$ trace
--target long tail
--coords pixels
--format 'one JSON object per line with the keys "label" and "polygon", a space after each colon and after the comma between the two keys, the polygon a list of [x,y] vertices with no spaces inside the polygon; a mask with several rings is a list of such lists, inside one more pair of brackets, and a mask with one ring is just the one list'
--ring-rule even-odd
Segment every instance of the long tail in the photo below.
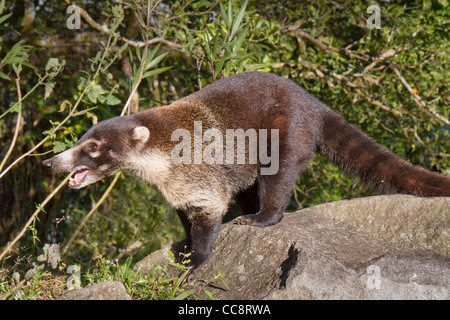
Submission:
{"label": "long tail", "polygon": [[368,185],[377,189],[381,192],[394,193],[403,193],[426,197],[439,196],[445,196],[450,197],[450,177],[431,172],[420,167],[414,166],[398,157],[375,142],[370,138],[361,132],[354,126],[346,122],[343,117],[333,112],[329,112],[324,118],[322,135],[321,140],[318,145],[318,151],[349,173],[355,173]]}

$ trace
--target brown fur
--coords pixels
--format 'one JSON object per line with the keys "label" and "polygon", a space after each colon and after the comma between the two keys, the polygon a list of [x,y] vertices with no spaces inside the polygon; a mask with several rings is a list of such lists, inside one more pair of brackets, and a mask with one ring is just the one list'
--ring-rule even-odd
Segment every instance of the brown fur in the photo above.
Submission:
{"label": "brown fur", "polygon": [[[191,257],[194,275],[210,257],[213,244],[230,200],[234,195],[244,214],[233,223],[260,226],[274,225],[280,221],[289,202],[291,191],[298,177],[318,151],[340,166],[347,172],[359,175],[362,180],[384,192],[407,193],[420,196],[450,196],[450,178],[413,166],[377,144],[322,103],[289,80],[268,73],[252,72],[240,74],[219,80],[203,89],[168,106],[151,109],[125,117],[119,117],[103,121],[91,128],[72,149],[45,161],[44,164],[56,172],[90,169],[86,175],[72,183],[73,188],[83,187],[119,170],[129,171],[157,185],[168,201],[175,206],[186,231],[186,244],[193,252]],[[201,121],[203,132],[212,127],[225,135],[227,129],[279,130],[279,170],[273,175],[260,175],[261,163],[231,164],[180,164],[171,162],[171,152],[179,142],[171,140],[172,132],[181,128],[188,130],[193,138],[195,121]],[[195,147],[191,138],[191,150]],[[96,144],[97,148],[92,149],[92,144]]]}

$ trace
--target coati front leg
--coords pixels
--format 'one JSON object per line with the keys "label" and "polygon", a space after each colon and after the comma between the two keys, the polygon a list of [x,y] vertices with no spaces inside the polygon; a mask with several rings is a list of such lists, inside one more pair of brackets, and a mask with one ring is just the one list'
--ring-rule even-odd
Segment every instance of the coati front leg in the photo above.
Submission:
{"label": "coati front leg", "polygon": [[215,215],[208,212],[202,208],[190,208],[187,210],[176,210],[182,222],[186,232],[186,238],[185,243],[187,250],[192,254],[189,256],[191,269],[188,274],[187,279],[188,282],[194,278],[201,267],[208,261],[211,256],[214,242],[219,232],[222,221],[222,215]]}
{"label": "coati front leg", "polygon": [[190,233],[192,225],[187,217],[187,213],[186,211],[181,209],[177,209],[176,211],[179,218],[184,228],[186,237],[183,242],[183,246],[186,253],[191,251],[192,243]]}

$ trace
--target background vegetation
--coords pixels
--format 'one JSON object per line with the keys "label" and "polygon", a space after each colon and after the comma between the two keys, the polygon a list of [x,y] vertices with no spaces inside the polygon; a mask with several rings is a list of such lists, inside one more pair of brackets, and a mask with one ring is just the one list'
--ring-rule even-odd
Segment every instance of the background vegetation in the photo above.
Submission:
{"label": "background vegetation", "polygon": [[[445,174],[450,173],[449,146],[449,36],[450,14],[447,0],[407,1],[379,1],[381,29],[369,29],[367,25],[369,2],[360,0],[280,1],[137,0],[133,1],[100,0],[95,1],[0,0],[0,253],[0,298],[53,298],[66,290],[67,266],[75,263],[82,267],[82,285],[107,278],[122,279],[134,298],[174,298],[176,290],[147,286],[165,275],[160,269],[151,280],[130,276],[133,263],[163,245],[183,238],[182,229],[173,211],[154,187],[137,179],[122,174],[78,191],[68,190],[67,177],[50,175],[41,164],[42,160],[71,146],[91,126],[100,120],[166,104],[196,91],[221,77],[240,72],[257,70],[271,72],[287,77],[306,89],[384,146],[416,165]],[[292,195],[289,211],[325,202],[370,195],[374,193],[319,156],[300,179]],[[45,266],[37,268],[46,243],[61,244],[62,261],[56,269]],[[73,12],[66,9],[73,3],[80,7],[80,29],[69,29],[66,24],[73,21]],[[25,281],[25,274],[30,270],[38,271]]]}

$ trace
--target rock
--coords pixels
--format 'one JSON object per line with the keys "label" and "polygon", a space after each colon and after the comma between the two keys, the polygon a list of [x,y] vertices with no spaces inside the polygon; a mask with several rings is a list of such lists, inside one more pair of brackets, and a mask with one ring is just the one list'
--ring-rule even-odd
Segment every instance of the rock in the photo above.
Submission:
{"label": "rock", "polygon": [[421,249],[430,249],[447,256],[450,254],[449,232],[450,228],[450,198],[441,197],[433,198],[423,198],[407,195],[396,195],[394,196],[378,196],[338,201],[315,206],[311,208],[312,212],[318,212],[331,218],[335,218],[344,221],[365,231],[380,240],[388,242],[402,248]]}
{"label": "rock", "polygon": [[131,298],[126,291],[125,287],[121,282],[115,281],[106,281],[90,285],[89,285],[84,288],[74,290],[63,295],[58,298],[58,300],[131,300]]}
{"label": "rock", "polygon": [[180,249],[181,245],[173,244],[170,246],[164,247],[159,250],[153,252],[148,255],[143,259],[135,264],[133,268],[134,271],[140,271],[144,274],[150,273],[156,264],[163,266],[167,266],[169,263],[173,262],[169,257],[169,251],[176,252]]}
{"label": "rock", "polygon": [[[198,274],[196,283],[212,280],[219,269],[229,290],[218,280],[207,288],[216,299],[448,299],[448,289],[450,282],[450,259],[442,253],[448,252],[448,231],[450,198],[429,199],[406,196],[380,196],[325,204],[285,215],[284,219],[277,225],[263,228],[224,224],[214,246],[212,258]],[[135,268],[140,268],[144,272],[155,263],[165,264],[169,261],[166,248],[152,254],[136,264]]]}

